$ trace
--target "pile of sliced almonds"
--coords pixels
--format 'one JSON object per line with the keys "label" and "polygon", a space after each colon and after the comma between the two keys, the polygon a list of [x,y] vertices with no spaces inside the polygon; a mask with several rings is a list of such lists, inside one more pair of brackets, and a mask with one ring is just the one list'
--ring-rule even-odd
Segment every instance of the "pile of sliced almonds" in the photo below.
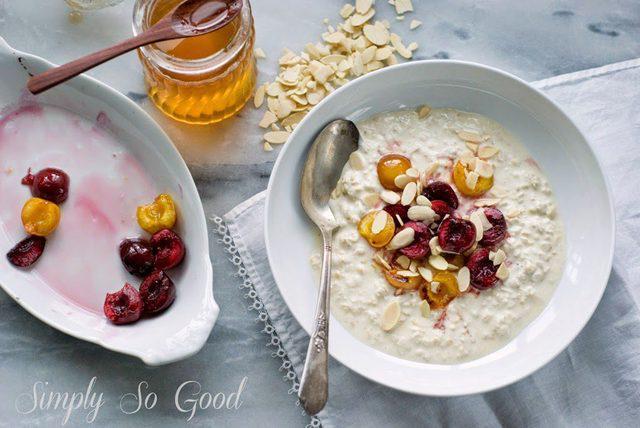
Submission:
{"label": "pile of sliced almonds", "polygon": [[[398,55],[406,60],[411,59],[418,46],[415,42],[405,45],[399,35],[390,31],[391,24],[385,20],[381,21],[373,20],[375,15],[374,0],[356,0],[355,4],[345,4],[340,11],[340,16],[344,20],[335,27],[327,24],[327,31],[322,34],[322,42],[307,44],[304,51],[298,54],[286,48],[279,60],[280,71],[275,81],[265,83],[257,88],[254,98],[254,107],[259,108],[266,102],[267,108],[258,126],[270,130],[263,135],[264,142],[263,148],[268,151],[273,150],[273,145],[284,144],[287,140],[291,132],[309,111],[329,94],[352,79],[398,62]],[[398,18],[413,10],[412,0],[395,0],[388,2],[395,6]],[[410,25],[411,30],[417,28],[421,23],[415,19]],[[264,52],[260,49],[256,49],[256,57],[265,58]]]}

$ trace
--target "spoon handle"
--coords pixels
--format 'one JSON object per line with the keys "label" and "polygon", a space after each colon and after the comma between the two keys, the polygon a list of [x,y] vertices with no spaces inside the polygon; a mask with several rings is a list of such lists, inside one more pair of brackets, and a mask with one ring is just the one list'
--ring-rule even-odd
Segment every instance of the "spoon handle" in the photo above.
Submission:
{"label": "spoon handle", "polygon": [[28,80],[27,87],[30,92],[35,95],[66,81],[88,70],[109,60],[139,47],[145,45],[166,39],[166,33],[162,33],[152,28],[132,38],[123,41],[115,45],[93,53],[57,67],[48,70],[32,77]]}
{"label": "spoon handle", "polygon": [[332,236],[332,230],[322,230],[323,242],[323,255],[321,277],[315,313],[315,327],[310,339],[298,395],[304,408],[309,415],[314,415],[324,408],[328,398],[328,348],[331,272]]}

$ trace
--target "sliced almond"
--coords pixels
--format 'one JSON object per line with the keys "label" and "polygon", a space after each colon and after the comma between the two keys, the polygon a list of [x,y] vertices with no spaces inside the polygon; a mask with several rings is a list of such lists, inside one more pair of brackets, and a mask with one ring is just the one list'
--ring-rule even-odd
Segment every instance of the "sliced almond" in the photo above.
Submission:
{"label": "sliced almond", "polygon": [[478,215],[479,210],[475,210],[469,217],[469,221],[471,221],[476,231],[476,241],[478,242],[483,238],[483,234],[484,230],[482,222],[479,217],[479,213]]}
{"label": "sliced almond", "polygon": [[412,51],[405,47],[400,36],[394,33],[391,33],[390,38],[391,43],[392,45],[401,56],[406,59],[409,59],[413,56]]}
{"label": "sliced almond", "polygon": [[420,174],[418,170],[415,168],[410,168],[405,171],[405,174],[412,178],[416,179],[418,178]]}
{"label": "sliced almond", "polygon": [[430,283],[430,288],[432,292],[432,293],[437,294],[441,285],[440,282],[434,281]]}
{"label": "sliced almond", "polygon": [[478,144],[476,143],[469,142],[465,142],[466,147],[475,155],[477,152],[478,148]]}
{"label": "sliced almond", "polygon": [[434,220],[436,215],[432,208],[427,206],[416,205],[410,207],[407,214],[410,219],[414,221],[422,221],[428,224],[432,223]]}
{"label": "sliced almond", "polygon": [[477,182],[479,178],[479,174],[475,171],[471,171],[466,174],[465,181],[466,186],[470,189],[475,189]]}
{"label": "sliced almond", "polygon": [[431,111],[431,107],[427,105],[422,105],[418,110],[418,117],[421,119],[426,117],[429,116],[429,115]]}
{"label": "sliced almond", "polygon": [[469,269],[465,266],[462,266],[457,273],[457,278],[458,288],[460,292],[466,292],[470,285],[470,273]]}
{"label": "sliced almond", "polygon": [[495,252],[491,252],[490,254],[490,258],[493,262],[494,266],[497,266],[503,264],[503,263],[506,259],[506,253],[501,249],[499,249]]}
{"label": "sliced almond", "polygon": [[489,178],[493,176],[493,168],[490,163],[487,162],[483,160],[478,159],[475,166],[474,171],[478,173],[478,175],[485,178]]}
{"label": "sliced almond", "polygon": [[403,226],[404,224],[404,222],[401,217],[397,214],[395,216],[399,225]]}
{"label": "sliced almond", "polygon": [[254,53],[256,58],[261,59],[267,58],[265,53],[264,50],[258,47],[259,48],[255,48]]}
{"label": "sliced almond", "polygon": [[434,268],[438,270],[445,271],[448,267],[448,263],[446,259],[440,255],[436,255],[432,254],[429,258],[428,261],[430,265]]}
{"label": "sliced almond", "polygon": [[395,235],[387,246],[388,250],[396,250],[405,247],[409,245],[413,242],[415,237],[415,233],[414,229],[408,227],[403,229]]}
{"label": "sliced almond", "polygon": [[499,153],[499,149],[497,147],[489,145],[483,145],[478,148],[478,150],[477,155],[482,159],[487,159],[492,157],[498,153]]}
{"label": "sliced almond", "polygon": [[475,143],[480,143],[483,141],[482,136],[474,132],[470,131],[460,130],[462,131],[457,131],[457,134],[462,140]]}
{"label": "sliced almond", "polygon": [[277,118],[275,114],[268,110],[266,110],[259,124],[260,128],[268,128],[269,126],[277,121]]}
{"label": "sliced almond", "polygon": [[413,181],[411,182],[410,182],[404,187],[401,198],[401,204],[405,206],[407,206],[411,204],[415,198],[416,197],[417,189],[417,184]]}
{"label": "sliced almond", "polygon": [[479,218],[481,222],[483,227],[483,231],[486,231],[492,228],[493,226],[485,215],[484,210],[476,210],[477,212],[478,218]]}
{"label": "sliced almond", "polygon": [[431,282],[433,279],[433,274],[431,270],[425,267],[418,267],[418,272],[422,277],[424,279],[429,282]]}
{"label": "sliced almond", "polygon": [[344,19],[346,19],[354,13],[355,9],[356,8],[352,5],[347,3],[348,4],[344,4],[340,11],[340,16]]}
{"label": "sliced almond", "polygon": [[413,11],[413,6],[411,0],[395,0],[395,4],[396,12],[399,16],[407,12],[409,12]]}
{"label": "sliced almond", "polygon": [[416,202],[418,205],[431,207],[431,202],[426,196],[422,195],[418,195],[416,198]]}
{"label": "sliced almond", "polygon": [[265,93],[266,89],[265,85],[262,85],[257,88],[254,98],[254,104],[255,108],[260,108],[262,105],[264,101],[265,97]]}
{"label": "sliced almond", "polygon": [[434,255],[438,255],[441,253],[441,249],[439,245],[438,236],[435,236],[430,239],[429,244],[431,252]]}
{"label": "sliced almond", "polygon": [[389,215],[386,211],[381,210],[377,212],[372,223],[371,232],[375,235],[379,234],[386,226]]}
{"label": "sliced almond", "polygon": [[501,280],[505,280],[508,278],[509,274],[509,270],[505,263],[501,263],[496,272],[496,277]]}
{"label": "sliced almond", "polygon": [[268,142],[264,142],[263,147],[264,150],[267,151],[272,151],[273,149],[273,147]]}
{"label": "sliced almond", "polygon": [[353,27],[357,27],[361,26],[367,22],[373,17],[375,13],[375,9],[369,9],[369,11],[363,14],[355,13],[357,14],[352,15],[350,19],[350,23]]}
{"label": "sliced almond", "polygon": [[374,261],[383,267],[388,270],[391,270],[392,268],[386,260],[385,260],[379,253],[374,256]]}
{"label": "sliced almond", "polygon": [[368,24],[363,27],[363,33],[366,38],[373,44],[378,46],[382,46],[386,45],[389,41],[389,34],[388,30],[377,22],[375,25]]}
{"label": "sliced almond", "polygon": [[397,300],[393,300],[392,302],[387,305],[383,311],[381,323],[381,326],[384,331],[389,331],[395,327],[399,320],[401,312],[400,304]]}
{"label": "sliced almond", "polygon": [[413,260],[410,261],[409,270],[415,273],[419,272],[417,271],[418,265],[417,261]]}
{"label": "sliced almond", "polygon": [[423,317],[428,319],[430,316],[431,310],[429,304],[426,300],[421,300],[420,305],[419,303],[420,312]]}
{"label": "sliced almond", "polygon": [[410,30],[413,30],[421,26],[422,24],[422,22],[414,19],[410,23],[410,27],[409,25]]}
{"label": "sliced almond", "polygon": [[376,50],[376,53],[374,58],[379,61],[382,61],[387,59],[393,54],[393,50],[390,47],[386,46],[387,47],[383,47]]}
{"label": "sliced almond", "polygon": [[405,174],[401,174],[397,176],[396,176],[394,180],[394,184],[399,188],[403,188],[409,183],[414,180],[412,178]]}
{"label": "sliced almond", "polygon": [[497,205],[500,201],[500,199],[496,198],[481,198],[483,199],[478,199],[474,201],[474,206],[479,207],[484,207],[493,206]]}
{"label": "sliced almond", "polygon": [[395,273],[400,276],[409,278],[412,277],[418,277],[419,275],[419,274],[410,270],[400,270]]}
{"label": "sliced almond", "polygon": [[265,133],[263,138],[267,142],[271,144],[285,144],[288,139],[290,135],[290,133],[285,131],[272,131]]}
{"label": "sliced almond", "polygon": [[397,264],[401,266],[404,269],[409,269],[410,263],[411,265],[411,260],[407,257],[403,255],[402,255],[395,260]]}
{"label": "sliced almond", "polygon": [[393,205],[399,202],[401,198],[399,194],[395,192],[388,190],[383,190],[380,194],[380,199],[381,199],[388,204]]}
{"label": "sliced almond", "polygon": [[362,170],[366,167],[366,162],[363,155],[358,151],[354,151],[349,157],[349,165],[355,170]]}
{"label": "sliced almond", "polygon": [[364,14],[368,12],[371,8],[373,3],[373,0],[356,0],[355,5],[355,10],[360,14]]}

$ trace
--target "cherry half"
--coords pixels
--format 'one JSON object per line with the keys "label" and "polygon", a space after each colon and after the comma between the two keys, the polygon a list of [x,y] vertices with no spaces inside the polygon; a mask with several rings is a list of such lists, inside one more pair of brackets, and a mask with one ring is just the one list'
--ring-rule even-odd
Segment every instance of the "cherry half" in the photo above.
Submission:
{"label": "cherry half", "polygon": [[185,246],[179,235],[168,229],[164,229],[152,235],[150,242],[155,258],[155,269],[162,270],[167,270],[177,266],[183,261],[185,254]]}
{"label": "cherry half", "polygon": [[406,247],[400,249],[399,252],[409,258],[415,260],[427,257],[430,253],[429,241],[434,236],[428,226],[423,223],[410,221],[410,222],[405,223],[403,229],[410,228],[415,231],[413,243]]}
{"label": "cherry half", "polygon": [[114,293],[107,293],[103,308],[105,316],[113,323],[117,325],[131,323],[136,321],[140,318],[143,311],[143,303],[140,295],[138,291],[127,282],[122,289]]}
{"label": "cherry half", "polygon": [[449,217],[440,224],[438,231],[438,241],[441,248],[445,251],[459,254],[464,252],[471,248],[475,242],[476,236],[475,228],[472,222],[461,218]]}
{"label": "cherry half", "polygon": [[494,287],[498,281],[496,274],[498,266],[494,266],[493,261],[489,259],[490,250],[486,248],[480,248],[473,253],[469,258],[466,265],[469,269],[471,278],[471,285],[478,290],[485,290]]}
{"label": "cherry half", "polygon": [[46,244],[46,237],[32,235],[24,239],[18,243],[7,253],[7,257],[10,263],[17,267],[25,268],[30,266],[37,261],[43,252]]}
{"label": "cherry half", "polygon": [[494,247],[501,243],[508,236],[506,220],[502,212],[498,209],[489,207],[484,209],[484,213],[489,222],[491,223],[492,227],[484,232],[480,244],[486,247]]}
{"label": "cherry half", "polygon": [[151,314],[161,312],[170,306],[175,299],[176,293],[176,289],[174,283],[164,271],[155,271],[145,278],[140,287],[140,296],[144,305],[144,313]]}
{"label": "cherry half", "polygon": [[431,201],[438,200],[443,201],[453,209],[457,209],[459,204],[457,195],[453,189],[450,185],[442,181],[432,181],[426,185],[422,193],[426,197]]}

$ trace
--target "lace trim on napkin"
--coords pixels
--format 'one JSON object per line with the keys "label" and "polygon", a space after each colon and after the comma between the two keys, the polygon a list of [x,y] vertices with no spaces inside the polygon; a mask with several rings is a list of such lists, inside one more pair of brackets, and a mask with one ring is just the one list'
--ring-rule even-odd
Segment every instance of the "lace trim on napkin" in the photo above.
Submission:
{"label": "lace trim on napkin", "polygon": [[[247,308],[258,313],[257,319],[265,325],[262,332],[271,337],[267,343],[267,346],[275,350],[271,354],[273,358],[280,358],[282,362],[280,370],[285,372],[283,379],[291,383],[291,387],[288,392],[289,395],[297,394],[299,386],[299,381],[288,356],[281,343],[279,336],[271,322],[268,314],[249,277],[233,240],[222,218],[215,216],[211,218],[215,225],[214,232],[221,237],[217,241],[224,246],[226,251],[230,256],[229,260],[237,269],[236,277],[239,277],[242,281],[240,289],[246,291],[244,297],[253,303]],[[307,427],[317,428],[321,426],[320,420],[314,415]],[[295,405],[300,406],[299,399]]]}

